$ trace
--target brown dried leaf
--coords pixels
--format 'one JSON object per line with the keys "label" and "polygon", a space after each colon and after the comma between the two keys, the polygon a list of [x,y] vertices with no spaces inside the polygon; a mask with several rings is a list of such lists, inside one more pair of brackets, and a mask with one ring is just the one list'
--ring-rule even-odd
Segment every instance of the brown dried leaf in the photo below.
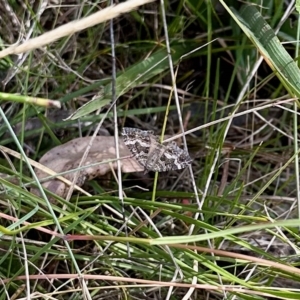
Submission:
{"label": "brown dried leaf", "polygon": [[[74,177],[74,173],[78,167],[85,151],[90,142],[91,137],[84,137],[75,139],[54,148],[49,151],[41,158],[39,163],[52,170],[57,173],[64,172],[70,170],[74,170],[74,172],[63,175],[67,180],[72,181]],[[114,136],[97,136],[94,140],[84,164],[86,166],[97,163],[116,159]],[[80,170],[78,179],[76,183],[77,186],[82,186],[86,180],[90,180],[99,176],[102,176],[111,171],[111,168],[117,169],[117,161],[106,163],[94,165]],[[119,152],[120,150],[120,157],[129,157],[120,160],[122,173],[142,172],[144,168],[138,164],[136,160],[128,156],[132,156],[122,139],[120,139]],[[47,189],[61,197],[65,197],[68,191],[68,185],[64,182],[56,178],[43,183],[43,186]],[[49,173],[44,171],[46,170],[36,169],[36,173],[39,180],[49,176]],[[36,189],[32,190],[36,194],[40,194]]]}

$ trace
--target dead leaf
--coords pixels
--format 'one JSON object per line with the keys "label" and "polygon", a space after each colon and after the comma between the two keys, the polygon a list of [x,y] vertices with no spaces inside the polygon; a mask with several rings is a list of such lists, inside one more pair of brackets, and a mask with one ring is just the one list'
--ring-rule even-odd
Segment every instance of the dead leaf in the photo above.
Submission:
{"label": "dead leaf", "polygon": [[[111,168],[117,170],[117,165],[115,147],[114,137],[110,136],[97,136],[94,140],[84,164],[87,167],[80,170],[78,179],[76,183],[77,186],[82,186],[86,180],[90,180],[100,176],[102,176],[111,171]],[[91,137],[84,137],[72,140],[62,145],[56,147],[47,152],[40,160],[39,163],[52,170],[56,173],[66,172],[64,171],[74,170],[74,172],[63,175],[67,180],[72,181],[77,168],[86,149],[90,142]],[[137,163],[121,138],[119,138],[120,143],[119,147],[120,157],[128,157],[120,160],[122,173],[142,172],[145,169]],[[59,196],[64,198],[67,194],[69,185],[66,183],[56,178],[42,183],[42,185],[47,189]],[[40,180],[49,176],[50,174],[40,169],[35,169],[37,176]],[[114,160],[116,161],[89,166],[89,165],[108,161]],[[32,192],[39,195],[38,189],[32,189]]]}

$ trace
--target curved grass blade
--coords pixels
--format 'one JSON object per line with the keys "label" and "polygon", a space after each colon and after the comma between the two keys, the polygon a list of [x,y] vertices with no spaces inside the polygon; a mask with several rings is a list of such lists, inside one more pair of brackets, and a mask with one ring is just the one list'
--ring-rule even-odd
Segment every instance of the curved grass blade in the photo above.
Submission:
{"label": "curved grass blade", "polygon": [[300,98],[300,71],[297,65],[293,59],[281,44],[275,33],[268,23],[263,18],[259,11],[254,6],[248,5],[242,6],[239,12],[232,8],[227,7],[223,0],[221,0],[222,3],[244,32],[253,43],[259,51],[273,71],[274,71],[281,82],[289,92],[291,96]]}
{"label": "curved grass blade", "polygon": [[[158,75],[165,71],[169,67],[169,63],[167,59],[167,50],[163,49],[158,51],[150,56],[146,59],[137,63],[130,67],[126,69],[127,70],[119,75],[116,80],[116,96],[117,98],[124,94],[131,89],[136,87]],[[77,110],[70,118],[74,120],[80,117],[82,117],[98,109],[103,105],[103,103],[107,104],[111,102],[112,93],[111,95],[112,87],[110,82],[102,89],[103,95],[87,103],[82,107]],[[172,47],[172,57],[175,64],[181,57],[196,47],[196,44],[186,45],[177,45]]]}

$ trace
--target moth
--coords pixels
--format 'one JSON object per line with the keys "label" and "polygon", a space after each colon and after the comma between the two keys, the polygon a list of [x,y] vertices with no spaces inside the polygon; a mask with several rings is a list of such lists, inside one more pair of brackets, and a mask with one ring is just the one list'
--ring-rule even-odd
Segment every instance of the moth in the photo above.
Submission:
{"label": "moth", "polygon": [[189,165],[192,161],[188,153],[184,150],[178,147],[175,141],[164,144],[159,143],[159,137],[155,135],[153,131],[149,130],[146,131],[134,128],[124,127],[122,133],[123,138],[125,144],[131,152],[140,165],[141,165],[145,168],[145,172],[149,171],[162,172],[173,170],[177,170],[182,169]]}

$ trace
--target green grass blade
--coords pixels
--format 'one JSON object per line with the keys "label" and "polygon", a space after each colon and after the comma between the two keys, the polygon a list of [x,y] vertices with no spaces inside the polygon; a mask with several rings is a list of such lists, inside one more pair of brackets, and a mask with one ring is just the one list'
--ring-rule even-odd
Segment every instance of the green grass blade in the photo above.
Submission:
{"label": "green grass blade", "polygon": [[[123,73],[118,76],[116,82],[116,96],[117,98],[134,88],[160,74],[170,67],[167,58],[167,53],[166,48],[162,50],[158,51],[144,60],[130,67]],[[84,116],[102,107],[104,102],[106,104],[111,101],[112,94],[111,96],[112,87],[111,82],[105,86],[103,90],[103,96],[89,102],[85,105],[78,109],[74,114],[71,119],[76,119]],[[185,54],[195,48],[195,44],[187,46],[188,45],[177,45],[172,48],[172,57],[174,62],[176,62]]]}
{"label": "green grass blade", "polygon": [[292,96],[300,97],[300,72],[297,65],[293,59],[281,44],[275,33],[268,23],[263,18],[259,11],[254,6],[248,5],[243,6],[238,13],[234,8],[229,8],[221,1],[236,22],[256,47],[271,68],[275,72],[279,79]]}

